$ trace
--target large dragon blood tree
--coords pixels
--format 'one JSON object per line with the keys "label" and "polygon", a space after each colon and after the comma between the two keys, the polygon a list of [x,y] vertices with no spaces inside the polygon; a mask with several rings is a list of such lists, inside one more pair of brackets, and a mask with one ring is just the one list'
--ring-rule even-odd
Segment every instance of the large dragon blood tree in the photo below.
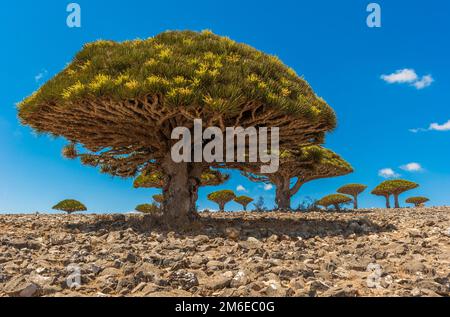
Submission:
{"label": "large dragon blood tree", "polygon": [[81,156],[83,162],[100,168],[104,172],[115,176],[133,177],[147,171],[160,171],[164,176],[165,215],[171,223],[185,223],[195,206],[191,197],[205,167],[214,163],[175,163],[171,156],[171,148],[180,140],[171,140],[171,133],[175,127],[184,127],[193,131],[194,119],[202,119],[204,127],[218,126],[223,132],[228,127],[279,127],[281,148],[287,149],[301,145],[315,144],[322,141],[325,133],[335,128],[336,120],[334,112],[323,99],[317,97],[307,82],[286,66],[277,58],[261,52],[247,45],[238,43],[210,32],[169,31],[148,39],[122,42],[100,41],[85,45],[68,66],[37,91],[18,105],[20,121],[38,132],[62,136],[82,150],[84,154],[72,153],[76,157]]}
{"label": "large dragon blood tree", "polygon": [[303,185],[308,182],[319,179],[342,176],[352,173],[353,169],[350,164],[343,159],[337,154],[332,151],[319,146],[314,145],[281,152],[280,159],[280,167],[277,173],[264,175],[259,173],[257,165],[247,164],[241,167],[243,174],[253,181],[273,184],[276,188],[276,203],[279,209],[288,211],[291,207],[291,198],[296,195]]}

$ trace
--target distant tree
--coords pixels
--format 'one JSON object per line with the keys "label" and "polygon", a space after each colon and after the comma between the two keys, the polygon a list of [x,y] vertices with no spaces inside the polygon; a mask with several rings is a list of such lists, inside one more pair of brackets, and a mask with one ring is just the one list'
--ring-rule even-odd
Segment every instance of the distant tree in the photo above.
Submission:
{"label": "distant tree", "polygon": [[307,212],[318,211],[317,202],[318,201],[310,197],[306,197],[300,202],[298,207],[297,207],[296,211],[301,212]]}
{"label": "distant tree", "polygon": [[372,194],[385,197],[387,201],[387,208],[390,208],[389,197],[393,194],[395,203],[395,208],[400,208],[399,199],[399,195],[405,192],[419,187],[419,184],[406,180],[399,179],[397,180],[391,180],[385,181],[376,187],[372,192]]}
{"label": "distant tree", "polygon": [[358,196],[367,189],[367,186],[362,184],[350,184],[343,186],[337,190],[338,193],[348,195],[353,197],[354,209],[358,209]]}
{"label": "distant tree", "polygon": [[425,203],[429,202],[429,199],[425,197],[411,197],[407,199],[406,198],[406,203],[413,204],[416,206],[414,207],[420,207],[424,205]]}
{"label": "distant tree", "polygon": [[230,202],[234,200],[236,196],[234,192],[230,190],[222,190],[210,194],[207,196],[208,200],[209,200],[218,204],[219,206],[219,211],[224,213],[225,209],[225,205]]}
{"label": "distant tree", "polygon": [[257,201],[258,202],[254,203],[256,213],[257,212],[263,212],[267,211],[267,207],[265,205],[264,197],[260,196]]}
{"label": "distant tree", "polygon": [[85,205],[83,205],[80,201],[68,199],[70,200],[65,200],[60,202],[56,205],[51,208],[54,210],[63,211],[68,213],[69,214],[76,212],[83,211],[87,211],[87,209]]}
{"label": "distant tree", "polygon": [[247,206],[255,200],[247,196],[239,196],[234,199],[235,202],[243,206],[244,211],[247,211]]}
{"label": "distant tree", "polygon": [[[297,194],[301,187],[306,183],[314,180],[339,176],[343,176],[353,172],[352,166],[334,152],[319,146],[312,146],[300,147],[294,150],[282,151],[280,155],[280,166],[277,173],[269,174],[260,174],[259,170],[257,165],[247,164],[242,164],[237,167],[243,171],[243,175],[255,182],[260,182],[268,184],[273,184],[276,188],[276,203],[279,210],[287,210],[291,209],[291,200],[293,196]],[[293,185],[290,184],[294,181]]]}
{"label": "distant tree", "polygon": [[133,178],[143,172],[160,172],[164,175],[165,221],[174,226],[185,226],[191,221],[195,209],[196,183],[205,168],[217,164],[208,162],[173,162],[171,151],[177,141],[171,139],[171,133],[175,128],[184,127],[192,133],[194,129],[193,118],[201,119],[207,127],[218,126],[222,133],[229,127],[278,127],[282,147],[289,148],[302,144],[317,144],[323,141],[324,134],[336,128],[336,117],[334,112],[323,99],[319,98],[307,82],[275,57],[233,40],[216,35],[211,32],[168,31],[147,39],[118,42],[110,41],[99,41],[87,44],[62,71],[17,106],[21,122],[40,132],[66,138],[69,142],[79,144],[84,154],[89,156],[89,165],[99,167],[102,172],[116,176]]}
{"label": "distant tree", "polygon": [[163,206],[164,198],[164,196],[160,194],[156,195],[153,195],[153,200],[161,206]]}
{"label": "distant tree", "polygon": [[336,211],[340,211],[342,205],[350,203],[352,201],[351,197],[341,194],[333,194],[325,197],[317,201],[317,205],[325,207],[326,208],[328,208],[333,205],[336,210]]}
{"label": "distant tree", "polygon": [[157,214],[162,210],[155,204],[143,204],[136,206],[135,210],[141,213],[148,214]]}

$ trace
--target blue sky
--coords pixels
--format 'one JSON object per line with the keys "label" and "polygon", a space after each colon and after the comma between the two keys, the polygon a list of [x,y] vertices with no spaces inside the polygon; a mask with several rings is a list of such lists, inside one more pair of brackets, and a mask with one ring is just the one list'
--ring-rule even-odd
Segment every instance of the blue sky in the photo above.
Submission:
{"label": "blue sky", "polygon": [[[294,207],[306,196],[317,198],[335,191],[339,186],[349,182],[366,183],[371,189],[386,178],[379,176],[380,170],[420,183],[421,187],[409,193],[429,196],[434,205],[450,204],[450,124],[444,126],[450,119],[450,3],[446,1],[377,1],[382,7],[382,27],[374,29],[366,26],[366,7],[369,1],[356,0],[340,1],[284,1],[246,1],[238,0],[216,1],[151,1],[77,0],[82,9],[82,28],[69,29],[66,25],[66,7],[70,0],[0,1],[0,33],[3,45],[0,54],[0,147],[0,212],[20,212],[49,211],[53,204],[67,197],[82,200],[94,212],[128,212],[140,203],[148,202],[156,190],[134,190],[131,182],[102,175],[97,170],[81,166],[78,162],[63,160],[60,153],[65,140],[35,136],[29,128],[21,127],[17,119],[15,104],[35,90],[63,68],[84,43],[100,39],[122,40],[151,37],[165,30],[182,29],[202,30],[208,29],[277,56],[305,77],[316,92],[337,111],[339,128],[328,136],[326,146],[340,154],[355,167],[355,173],[345,177],[315,181],[306,185],[292,202]],[[268,207],[273,204],[274,192],[250,182],[234,172],[232,180],[220,188],[235,189],[241,184],[252,197],[264,196]],[[362,207],[384,206],[383,200],[366,192],[360,198]],[[217,208],[204,198],[213,188],[201,189],[199,204],[201,208]],[[417,165],[408,165],[413,171],[402,170],[408,163],[419,163],[422,169],[415,171]],[[238,208],[233,203],[229,209]]]}

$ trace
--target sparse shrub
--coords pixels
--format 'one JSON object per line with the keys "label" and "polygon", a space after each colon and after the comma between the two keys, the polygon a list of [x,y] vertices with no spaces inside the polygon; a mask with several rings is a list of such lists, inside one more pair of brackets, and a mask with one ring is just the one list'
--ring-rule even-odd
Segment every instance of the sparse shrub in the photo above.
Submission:
{"label": "sparse shrub", "polygon": [[411,197],[407,199],[406,200],[405,202],[409,204],[414,204],[416,208],[417,207],[421,207],[424,206],[425,203],[429,202],[429,199],[425,197],[420,197],[421,196],[417,197]]}
{"label": "sparse shrub", "polygon": [[351,197],[341,194],[333,194],[325,197],[321,199],[317,202],[317,205],[322,206],[328,209],[330,206],[334,206],[334,207],[336,211],[340,211],[341,210],[341,206],[352,202],[352,201]]}
{"label": "sparse shrub", "polygon": [[308,212],[319,211],[319,209],[317,206],[317,200],[314,199],[310,197],[306,197],[303,201],[300,202],[298,207],[297,207],[296,211],[301,212]]}
{"label": "sparse shrub", "polygon": [[338,193],[348,195],[353,197],[354,209],[358,209],[358,196],[367,189],[367,186],[362,184],[350,184],[343,186],[337,190]]}
{"label": "sparse shrub", "polygon": [[395,208],[400,208],[399,199],[399,195],[405,192],[419,187],[419,184],[409,181],[400,179],[398,180],[389,180],[382,183],[375,188],[372,192],[372,194],[385,197],[387,202],[386,207],[390,209],[389,199],[392,194],[394,196],[395,204]]}
{"label": "sparse shrub", "polygon": [[222,190],[210,194],[207,196],[208,200],[212,201],[218,204],[219,206],[219,211],[224,213],[225,209],[225,205],[230,202],[236,198],[236,196],[234,192],[230,190]]}
{"label": "sparse shrub", "polygon": [[242,205],[244,211],[248,211],[247,210],[248,205],[254,201],[255,200],[247,196],[239,196],[234,199],[235,202],[241,205]]}
{"label": "sparse shrub", "polygon": [[254,203],[255,211],[258,212],[266,212],[268,210],[266,206],[265,205],[264,197],[260,196],[257,201],[258,202]]}
{"label": "sparse shrub", "polygon": [[69,199],[70,200],[65,200],[60,202],[56,205],[51,208],[54,210],[63,211],[68,213],[69,214],[76,212],[83,211],[87,211],[87,209],[85,205],[78,201]]}
{"label": "sparse shrub", "polygon": [[148,214],[153,214],[151,215],[159,214],[161,210],[156,204],[143,204],[136,206],[135,210],[141,213]]}

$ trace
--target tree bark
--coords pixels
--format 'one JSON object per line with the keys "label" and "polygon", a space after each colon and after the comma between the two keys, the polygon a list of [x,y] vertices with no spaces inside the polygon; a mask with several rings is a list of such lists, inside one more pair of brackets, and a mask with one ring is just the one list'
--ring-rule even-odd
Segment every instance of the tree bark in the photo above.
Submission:
{"label": "tree bark", "polygon": [[340,212],[341,211],[340,206],[339,204],[335,204],[334,206],[337,212]]}
{"label": "tree bark", "polygon": [[386,195],[388,196],[385,196],[386,200],[386,208],[389,209],[391,208],[390,203],[390,196]]}
{"label": "tree bark", "polygon": [[353,199],[354,206],[354,210],[357,210],[358,208],[358,196],[357,194],[353,196],[354,200]]}
{"label": "tree bark", "polygon": [[399,200],[399,196],[398,194],[394,194],[395,208],[400,208]]}
{"label": "tree bark", "polygon": [[291,209],[291,197],[290,184],[290,180],[288,179],[283,179],[275,183],[276,189],[276,203],[279,210],[286,210],[286,211]]}
{"label": "tree bark", "polygon": [[225,212],[225,203],[219,203],[220,212]]}
{"label": "tree bark", "polygon": [[177,227],[182,227],[199,217],[196,211],[196,203],[198,196],[198,189],[200,185],[201,168],[198,164],[192,163],[174,163],[169,154],[163,161],[162,166],[163,171],[167,178],[163,189],[164,201],[163,211],[164,213],[164,219],[167,225]]}

